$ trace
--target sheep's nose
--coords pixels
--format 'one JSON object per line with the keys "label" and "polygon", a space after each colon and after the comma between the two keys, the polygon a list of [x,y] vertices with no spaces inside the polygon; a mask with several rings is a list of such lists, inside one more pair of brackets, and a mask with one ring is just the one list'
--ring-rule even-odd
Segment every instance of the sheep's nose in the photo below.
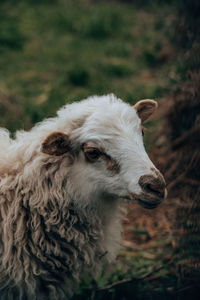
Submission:
{"label": "sheep's nose", "polygon": [[159,173],[156,177],[152,175],[145,175],[141,176],[139,180],[139,184],[144,192],[150,194],[155,197],[162,198],[164,199],[166,195],[166,184],[164,179],[162,175]]}

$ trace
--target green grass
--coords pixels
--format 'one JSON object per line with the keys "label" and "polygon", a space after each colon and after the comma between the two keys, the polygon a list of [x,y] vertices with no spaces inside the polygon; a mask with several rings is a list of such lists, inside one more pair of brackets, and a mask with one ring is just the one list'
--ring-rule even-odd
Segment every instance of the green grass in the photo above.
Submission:
{"label": "green grass", "polygon": [[[174,271],[175,267],[174,263],[169,263],[169,258],[172,253],[172,249],[170,245],[166,245],[164,251],[165,255],[163,255],[163,248],[159,249],[159,242],[157,251],[147,250],[133,251],[135,250],[126,250],[122,251],[116,263],[112,266],[104,266],[101,273],[95,277],[89,276],[84,276],[73,298],[73,300],[111,299],[115,300],[120,299],[128,300],[129,299],[161,299],[159,298],[168,299],[173,296],[166,292],[172,287],[178,289],[180,285],[175,275]],[[163,246],[163,240],[162,242],[162,248]]]}
{"label": "green grass", "polygon": [[106,2],[57,0],[53,1],[1,1],[0,12],[0,91],[4,93],[8,99],[13,95],[17,100],[17,106],[20,106],[20,115],[16,109],[16,114],[9,121],[10,108],[0,106],[0,110],[6,109],[6,114],[1,115],[0,126],[5,126],[12,131],[21,128],[29,129],[35,123],[46,117],[55,115],[56,110],[62,105],[96,94],[114,93],[126,101],[133,103],[142,98],[159,98],[165,93],[170,83],[169,74],[173,68],[173,63],[160,59],[160,53],[166,46],[165,23],[170,21],[170,8],[165,7],[165,22],[163,19],[163,8],[139,9],[127,3],[112,3]]}

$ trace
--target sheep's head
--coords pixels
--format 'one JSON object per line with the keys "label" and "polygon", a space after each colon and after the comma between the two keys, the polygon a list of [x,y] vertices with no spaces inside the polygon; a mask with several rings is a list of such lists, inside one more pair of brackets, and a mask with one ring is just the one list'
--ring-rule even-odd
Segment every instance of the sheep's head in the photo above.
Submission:
{"label": "sheep's head", "polygon": [[[152,100],[141,100],[132,107],[118,99],[114,98],[110,99],[104,97],[101,102],[99,98],[83,101],[80,105],[80,111],[82,104],[83,110],[87,111],[86,116],[81,125],[69,132],[67,128],[60,132],[53,132],[46,138],[42,145],[42,152],[49,155],[64,156],[69,152],[74,158],[67,176],[70,189],[73,193],[72,197],[88,202],[93,200],[123,198],[134,200],[146,208],[155,208],[166,196],[165,182],[163,177],[150,160],[144,148],[143,141],[143,130],[142,123],[146,121],[157,108],[157,103]],[[73,110],[73,103],[70,109]],[[89,109],[84,108],[88,105]],[[76,103],[76,109],[78,108]]]}

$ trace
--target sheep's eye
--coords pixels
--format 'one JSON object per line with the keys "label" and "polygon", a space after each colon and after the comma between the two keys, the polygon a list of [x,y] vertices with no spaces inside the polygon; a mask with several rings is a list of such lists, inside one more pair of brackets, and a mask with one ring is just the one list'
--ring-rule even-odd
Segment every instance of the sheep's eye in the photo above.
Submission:
{"label": "sheep's eye", "polygon": [[98,149],[94,149],[92,150],[91,150],[87,152],[86,151],[87,156],[93,159],[95,159],[99,158],[100,154],[100,151]]}
{"label": "sheep's eye", "polygon": [[100,157],[101,153],[99,149],[93,147],[89,147],[85,146],[84,148],[83,146],[83,149],[86,159],[90,161],[90,162],[94,162],[95,161]]}

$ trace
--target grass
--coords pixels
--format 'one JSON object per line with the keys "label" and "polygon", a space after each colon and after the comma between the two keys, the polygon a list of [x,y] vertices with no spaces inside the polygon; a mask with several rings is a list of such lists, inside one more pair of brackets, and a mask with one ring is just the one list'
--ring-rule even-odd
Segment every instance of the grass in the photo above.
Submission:
{"label": "grass", "polygon": [[[85,276],[81,282],[79,288],[73,298],[73,300],[80,300],[85,299],[89,300],[96,299],[126,299],[139,299],[160,299],[159,297],[166,299],[173,297],[169,292],[171,287],[175,288],[179,288],[180,285],[175,275],[174,268],[175,270],[175,265],[169,261],[172,254],[172,250],[171,245],[165,243],[165,249],[157,249],[157,251],[153,250],[141,250],[135,251],[131,249],[122,250],[116,263],[112,266],[106,267],[105,265],[100,275],[95,277]],[[163,255],[163,250],[164,250],[165,255]],[[163,240],[162,242],[162,248],[163,246]]]}
{"label": "grass", "polygon": [[[79,100],[93,94],[104,94],[112,92],[126,101],[133,103],[142,98],[161,98],[169,85],[169,73],[172,72],[173,64],[161,58],[160,54],[167,44],[164,29],[163,13],[161,9],[138,9],[130,4],[87,1],[72,1],[66,0],[44,1],[19,1],[15,2],[11,1],[1,1],[0,34],[0,90],[9,100],[14,95],[21,110],[19,115],[14,116],[14,121],[1,115],[0,125],[5,126],[12,131],[22,128],[28,129],[35,123],[46,117],[55,115],[56,110],[62,105]],[[170,13],[164,20],[170,20]],[[169,7],[164,9],[168,14]],[[9,115],[9,107],[5,107]]]}

